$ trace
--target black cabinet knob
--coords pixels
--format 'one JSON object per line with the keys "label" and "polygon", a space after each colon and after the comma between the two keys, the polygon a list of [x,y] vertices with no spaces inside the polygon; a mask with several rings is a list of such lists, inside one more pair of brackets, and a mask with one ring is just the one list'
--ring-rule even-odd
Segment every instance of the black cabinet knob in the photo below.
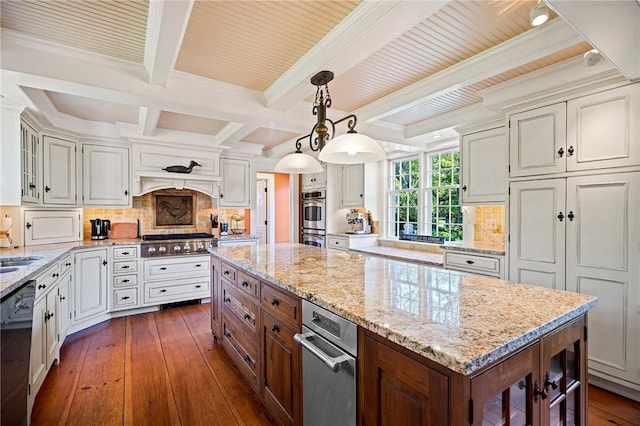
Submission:
{"label": "black cabinet knob", "polygon": [[25,226],[26,226],[27,229],[30,229],[32,227],[31,223],[27,222]]}
{"label": "black cabinet knob", "polygon": [[467,260],[466,263],[470,265],[474,264],[475,262],[471,260]]}
{"label": "black cabinet knob", "polygon": [[573,220],[575,217],[572,211],[570,211],[567,216],[567,217],[570,221],[574,221]]}
{"label": "black cabinet knob", "polygon": [[45,192],[50,192],[51,188],[49,186],[45,186]]}
{"label": "black cabinet knob", "polygon": [[228,303],[232,302],[231,301],[231,299],[229,298],[225,298],[224,297],[223,302]]}
{"label": "black cabinet knob", "polygon": [[543,400],[547,398],[548,396],[548,392],[544,389],[540,390],[538,382],[536,379],[534,386],[534,401],[537,402],[537,397],[540,396]]}
{"label": "black cabinet knob", "polygon": [[122,269],[128,269],[131,267],[128,265],[124,265],[123,264]]}
{"label": "black cabinet knob", "polygon": [[558,152],[559,157],[563,157],[564,153],[564,149],[562,147],[558,150],[557,154]]}
{"label": "black cabinet knob", "polygon": [[166,289],[162,289],[161,288],[160,293],[164,293],[168,291]]}
{"label": "black cabinet knob", "polygon": [[243,358],[244,361],[248,363],[251,362],[251,357],[249,355],[245,355]]}
{"label": "black cabinet knob", "polygon": [[572,156],[573,155],[575,151],[573,146],[570,146],[567,150],[567,152],[568,156]]}
{"label": "black cabinet knob", "polygon": [[60,296],[60,301],[62,301],[66,300],[66,297],[64,296]]}
{"label": "black cabinet knob", "polygon": [[125,196],[128,196],[128,192],[129,194],[128,190],[125,190],[124,193]]}
{"label": "black cabinet knob", "polygon": [[231,336],[231,334],[229,332],[225,331],[224,334],[225,337],[230,338]]}
{"label": "black cabinet knob", "polygon": [[41,285],[38,285],[38,289],[45,289],[46,287],[47,286],[43,284],[39,284]]}
{"label": "black cabinet knob", "polygon": [[244,287],[248,287],[249,285],[249,284],[246,280],[244,281],[240,284]]}
{"label": "black cabinet knob", "polygon": [[36,187],[36,185],[32,183],[31,183],[28,185],[30,189],[35,189]]}
{"label": "black cabinet knob", "polygon": [[128,252],[122,252],[122,255],[126,255],[124,256],[131,254]]}
{"label": "black cabinet knob", "polygon": [[120,299],[124,300],[127,300],[131,297],[127,296],[125,296]]}
{"label": "black cabinet knob", "polygon": [[557,217],[559,221],[563,221],[564,217],[563,213],[561,212],[560,212]]}
{"label": "black cabinet knob", "polygon": [[125,279],[121,281],[123,282],[121,283],[127,283],[131,281],[129,279]]}
{"label": "black cabinet knob", "polygon": [[228,275],[230,274],[229,270],[225,270],[223,273],[223,275],[229,276]]}
{"label": "black cabinet knob", "polygon": [[546,372],[545,375],[545,384],[544,386],[548,393],[548,388],[550,387],[554,390],[556,390],[558,387],[557,381],[551,381],[550,379],[549,372]]}
{"label": "black cabinet knob", "polygon": [[245,313],[243,317],[245,320],[249,320],[251,319],[251,315],[247,313]]}
{"label": "black cabinet knob", "polygon": [[277,325],[275,323],[272,327],[271,331],[274,332],[275,332],[279,333],[280,329],[281,328]]}
{"label": "black cabinet knob", "polygon": [[105,260],[104,259],[102,263],[104,267],[105,266],[106,266],[108,262]]}
{"label": "black cabinet knob", "polygon": [[165,267],[161,267],[160,270],[165,270],[168,268]]}
{"label": "black cabinet knob", "polygon": [[280,303],[279,299],[275,298],[274,297],[271,301],[271,303],[272,305],[278,307]]}
{"label": "black cabinet knob", "polygon": [[195,288],[201,288],[201,285],[196,285]]}
{"label": "black cabinet knob", "polygon": [[200,264],[196,264],[195,267],[197,268],[203,266]]}
{"label": "black cabinet knob", "polygon": [[467,190],[467,185],[463,185],[462,188],[462,190],[466,192]]}

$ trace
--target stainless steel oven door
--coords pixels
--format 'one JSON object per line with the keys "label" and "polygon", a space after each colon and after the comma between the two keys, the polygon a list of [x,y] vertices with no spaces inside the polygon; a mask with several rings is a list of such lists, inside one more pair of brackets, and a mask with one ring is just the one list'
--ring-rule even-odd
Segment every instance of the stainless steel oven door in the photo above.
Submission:
{"label": "stainless steel oven door", "polygon": [[321,234],[317,233],[311,233],[303,232],[302,237],[302,244],[315,246],[320,247],[325,247],[325,238],[324,233]]}
{"label": "stainless steel oven door", "polygon": [[325,199],[314,199],[312,200],[304,200],[302,203],[302,211],[303,219],[302,223],[303,229],[311,229],[326,230],[326,222]]}

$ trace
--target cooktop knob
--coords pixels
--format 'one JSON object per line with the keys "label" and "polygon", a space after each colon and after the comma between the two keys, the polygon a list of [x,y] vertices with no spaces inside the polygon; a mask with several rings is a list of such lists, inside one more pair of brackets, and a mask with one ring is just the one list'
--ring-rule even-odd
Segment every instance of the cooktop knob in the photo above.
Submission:
{"label": "cooktop knob", "polygon": [[190,247],[189,244],[185,244],[183,248],[184,251],[190,251]]}
{"label": "cooktop knob", "polygon": [[150,248],[149,246],[147,250],[148,252],[149,253],[154,253],[156,252],[156,248],[152,246]]}
{"label": "cooktop knob", "polygon": [[182,251],[180,250],[182,249],[180,245],[177,245],[173,247],[173,250],[176,252]]}
{"label": "cooktop knob", "polygon": [[158,252],[161,253],[165,253],[167,250],[168,249],[164,246],[160,246],[162,247],[159,247]]}
{"label": "cooktop knob", "polygon": [[201,242],[200,241],[197,245],[197,249],[199,250],[203,250],[204,248],[204,244]]}

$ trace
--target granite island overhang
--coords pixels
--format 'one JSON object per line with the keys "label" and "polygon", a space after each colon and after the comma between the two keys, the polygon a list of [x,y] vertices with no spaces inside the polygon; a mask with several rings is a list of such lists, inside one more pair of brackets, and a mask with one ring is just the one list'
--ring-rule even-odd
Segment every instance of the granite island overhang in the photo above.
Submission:
{"label": "granite island overhang", "polygon": [[300,297],[325,308],[355,323],[359,326],[453,371],[468,376],[524,347],[547,333],[583,315],[596,304],[596,297],[528,285],[347,251],[328,250],[299,244],[283,243],[248,247],[215,248],[210,250],[213,255]]}

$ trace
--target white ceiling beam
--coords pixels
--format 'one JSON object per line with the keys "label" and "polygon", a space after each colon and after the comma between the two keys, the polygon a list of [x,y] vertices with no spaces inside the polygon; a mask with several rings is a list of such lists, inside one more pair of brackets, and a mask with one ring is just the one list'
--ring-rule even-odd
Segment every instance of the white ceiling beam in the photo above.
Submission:
{"label": "white ceiling beam", "polygon": [[446,93],[486,79],[575,45],[583,41],[582,37],[570,26],[558,18],[540,27],[537,27],[450,67],[433,75],[384,97],[360,108],[354,112],[360,119],[368,121],[378,120],[424,102],[438,97]]}
{"label": "white ceiling beam", "polygon": [[150,83],[156,85],[164,85],[173,69],[176,61],[188,23],[194,0],[169,1],[151,0],[149,4],[144,57],[144,64],[148,74]]}
{"label": "white ceiling beam", "polygon": [[407,125],[405,129],[405,137],[412,138],[436,131],[446,128],[462,125],[470,123],[483,121],[504,116],[483,106],[481,102],[470,106],[453,111],[441,114],[437,116],[418,122]]}
{"label": "white ceiling beam", "polygon": [[573,1],[547,0],[546,3],[559,15],[576,29],[593,46],[612,63],[631,81],[640,80],[640,3],[636,0],[612,1]]}
{"label": "white ceiling beam", "polygon": [[139,109],[139,117],[138,121],[141,132],[143,136],[153,136],[156,130],[157,126],[162,110],[157,108],[153,108],[141,106]]}
{"label": "white ceiling beam", "polygon": [[310,77],[324,69],[329,69],[337,75],[346,72],[402,34],[429,17],[447,3],[447,1],[378,1],[366,0],[361,3],[344,19],[265,91],[266,107],[282,110],[289,108],[313,93],[315,89],[309,82]]}
{"label": "white ceiling beam", "polygon": [[217,141],[218,139],[218,143],[233,143],[237,142],[257,129],[260,126],[248,124],[235,122],[229,122],[216,136]]}

